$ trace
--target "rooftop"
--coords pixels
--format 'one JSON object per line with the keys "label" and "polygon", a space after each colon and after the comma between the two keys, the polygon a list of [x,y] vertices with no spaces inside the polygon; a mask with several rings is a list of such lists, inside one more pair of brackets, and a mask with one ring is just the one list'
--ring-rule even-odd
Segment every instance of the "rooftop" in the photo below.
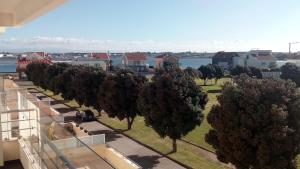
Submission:
{"label": "rooftop", "polygon": [[142,61],[147,60],[146,57],[146,55],[145,54],[141,52],[136,52],[138,53],[125,53],[125,56],[128,60],[133,61]]}

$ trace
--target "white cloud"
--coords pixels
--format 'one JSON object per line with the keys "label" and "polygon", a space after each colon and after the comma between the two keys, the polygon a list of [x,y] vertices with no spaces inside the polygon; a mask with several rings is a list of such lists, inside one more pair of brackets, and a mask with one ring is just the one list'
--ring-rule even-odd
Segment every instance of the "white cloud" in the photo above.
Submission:
{"label": "white cloud", "polygon": [[72,52],[87,51],[85,52],[102,51],[122,52],[129,51],[172,51],[176,52],[183,51],[214,52],[222,50],[227,51],[247,51],[253,48],[267,49],[271,49],[275,51],[287,51],[287,42],[282,42],[276,43],[268,41],[260,41],[256,40],[250,41],[230,40],[201,41],[195,42],[181,42],[177,43],[173,42],[159,42],[151,40],[139,41],[124,41],[102,40],[76,39],[78,38],[51,37],[32,37],[34,38],[22,39],[17,38],[5,39],[0,39],[0,51],[36,51],[59,52]]}

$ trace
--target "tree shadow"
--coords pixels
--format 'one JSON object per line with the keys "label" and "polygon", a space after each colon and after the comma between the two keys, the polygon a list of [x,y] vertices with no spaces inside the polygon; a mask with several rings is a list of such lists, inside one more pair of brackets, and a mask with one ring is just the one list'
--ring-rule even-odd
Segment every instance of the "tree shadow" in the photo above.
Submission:
{"label": "tree shadow", "polygon": [[156,156],[158,155],[152,156],[143,156],[133,155],[129,155],[131,156],[126,156],[135,162],[139,165],[144,169],[150,169],[155,167],[159,162],[159,158],[161,158],[161,156]]}
{"label": "tree shadow", "polygon": [[60,104],[64,104],[68,102],[69,101],[63,100],[54,100],[49,102],[51,103],[49,104],[53,105]]}
{"label": "tree shadow", "polygon": [[221,90],[208,90],[207,93],[213,93],[211,94],[221,93]]}
{"label": "tree shadow", "polygon": [[47,96],[42,95],[40,96],[35,96],[40,100],[42,100],[48,98]]}
{"label": "tree shadow", "polygon": [[63,107],[61,108],[55,108],[55,110],[62,114],[68,113],[74,111],[74,109],[72,108],[67,107]]}

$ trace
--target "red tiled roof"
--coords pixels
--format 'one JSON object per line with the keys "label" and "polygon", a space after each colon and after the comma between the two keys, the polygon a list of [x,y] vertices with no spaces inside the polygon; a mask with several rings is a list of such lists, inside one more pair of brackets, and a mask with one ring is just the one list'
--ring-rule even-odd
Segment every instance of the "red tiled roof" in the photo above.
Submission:
{"label": "red tiled roof", "polygon": [[144,60],[146,60],[146,55],[143,53],[139,52],[137,53],[125,53],[125,57],[129,60],[139,61]]}
{"label": "red tiled roof", "polygon": [[180,58],[176,56],[171,54],[162,54],[155,57],[156,58],[160,58],[173,57],[177,59],[178,59]]}
{"label": "red tiled roof", "polygon": [[45,53],[43,52],[35,52],[36,54],[42,57],[46,56],[45,55]]}
{"label": "red tiled roof", "polygon": [[110,58],[108,54],[106,53],[93,53],[92,56],[94,58],[106,60],[109,60]]}
{"label": "red tiled roof", "polygon": [[258,61],[259,60],[263,60],[272,61],[276,61],[276,58],[274,56],[270,55],[261,55],[256,57]]}
{"label": "red tiled roof", "polygon": [[32,63],[41,63],[52,64],[52,61],[48,59],[33,60],[28,60],[24,59],[26,60],[17,60],[17,65],[25,64],[26,65]]}

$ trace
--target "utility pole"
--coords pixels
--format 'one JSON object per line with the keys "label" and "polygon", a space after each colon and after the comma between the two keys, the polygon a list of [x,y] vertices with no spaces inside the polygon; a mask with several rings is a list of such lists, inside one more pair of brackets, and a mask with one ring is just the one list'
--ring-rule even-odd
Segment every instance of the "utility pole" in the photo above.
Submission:
{"label": "utility pole", "polygon": [[300,42],[290,42],[289,45],[289,54],[291,54],[291,47],[293,44],[297,44],[300,43]]}

